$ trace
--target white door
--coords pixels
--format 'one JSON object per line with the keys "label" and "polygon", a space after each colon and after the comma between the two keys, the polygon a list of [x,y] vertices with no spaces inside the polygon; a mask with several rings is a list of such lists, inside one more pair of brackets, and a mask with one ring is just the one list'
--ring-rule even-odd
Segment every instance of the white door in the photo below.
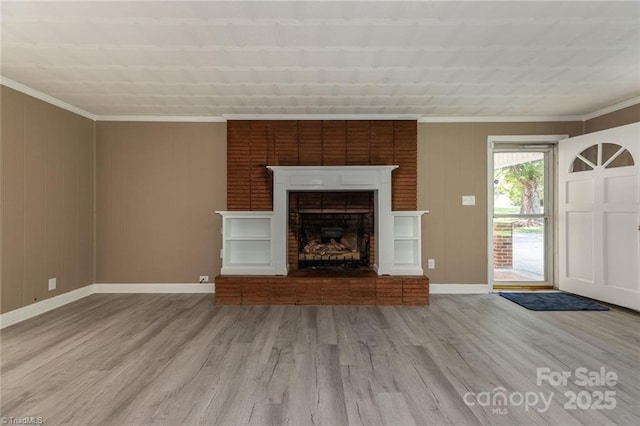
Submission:
{"label": "white door", "polygon": [[559,288],[563,290],[640,311],[640,207],[640,122],[629,125],[564,140],[559,143]]}

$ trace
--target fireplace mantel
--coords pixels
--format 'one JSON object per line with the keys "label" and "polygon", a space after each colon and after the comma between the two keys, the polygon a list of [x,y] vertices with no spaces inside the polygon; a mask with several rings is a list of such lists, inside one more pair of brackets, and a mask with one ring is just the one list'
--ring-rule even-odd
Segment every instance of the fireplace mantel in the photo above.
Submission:
{"label": "fireplace mantel", "polygon": [[274,211],[275,203],[276,185],[282,185],[286,191],[320,191],[379,190],[384,197],[388,193],[389,202],[391,198],[391,172],[399,166],[391,165],[389,166],[267,166],[274,174]]}
{"label": "fireplace mantel", "polygon": [[[415,249],[418,253],[413,253],[410,260],[398,263],[394,253],[394,225],[396,218],[392,213],[392,171],[398,168],[397,164],[379,166],[267,166],[273,173],[273,242],[274,265],[276,273],[284,275],[288,274],[287,255],[287,237],[288,192],[293,191],[373,191],[375,195],[376,264],[372,266],[379,275],[393,274],[423,275],[420,258],[420,245],[418,240]],[[415,212],[418,231],[420,227],[420,216],[425,212]]]}
{"label": "fireplace mantel", "polygon": [[[231,211],[217,212],[224,216],[223,231],[225,238],[223,244],[223,274],[262,274],[287,275],[289,268],[287,261],[287,233],[289,192],[320,191],[374,191],[376,250],[376,263],[372,266],[378,275],[423,275],[421,260],[421,216],[428,211],[392,211],[392,172],[398,165],[382,165],[380,166],[267,166],[273,173],[273,211],[257,212],[235,212]],[[253,237],[252,243],[246,242],[245,247],[255,249],[259,240],[268,250],[269,261],[262,255],[258,264],[252,259],[247,259],[246,269],[239,260],[243,254],[230,252],[230,246],[234,243],[233,230],[228,229],[228,224],[246,219],[248,223],[254,224],[257,217],[264,218],[263,234],[267,228],[271,234],[259,238]],[[242,228],[241,223],[236,223],[236,229]],[[232,244],[225,244],[228,240]]]}

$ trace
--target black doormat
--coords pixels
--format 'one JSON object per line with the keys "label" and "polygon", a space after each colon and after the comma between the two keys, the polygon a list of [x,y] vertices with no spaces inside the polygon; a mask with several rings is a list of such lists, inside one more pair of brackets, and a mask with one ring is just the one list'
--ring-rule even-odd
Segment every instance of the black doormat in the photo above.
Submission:
{"label": "black doormat", "polygon": [[608,307],[602,305],[571,294],[561,293],[513,293],[499,292],[500,296],[512,301],[530,310],[539,311],[609,311]]}

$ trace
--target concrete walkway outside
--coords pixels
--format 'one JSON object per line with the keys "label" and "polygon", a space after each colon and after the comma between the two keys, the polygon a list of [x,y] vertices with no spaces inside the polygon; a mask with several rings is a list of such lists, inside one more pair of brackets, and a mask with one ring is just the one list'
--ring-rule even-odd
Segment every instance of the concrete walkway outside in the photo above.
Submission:
{"label": "concrete walkway outside", "polygon": [[494,281],[544,281],[544,234],[540,233],[534,233],[518,232],[516,229],[513,235],[513,269],[494,269]]}

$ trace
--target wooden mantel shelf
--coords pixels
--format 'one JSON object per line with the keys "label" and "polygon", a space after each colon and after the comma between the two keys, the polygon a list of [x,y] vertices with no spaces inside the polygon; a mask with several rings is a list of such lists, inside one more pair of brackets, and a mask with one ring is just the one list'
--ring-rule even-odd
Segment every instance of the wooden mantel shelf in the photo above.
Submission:
{"label": "wooden mantel shelf", "polygon": [[337,276],[329,274],[325,276],[321,274],[278,276],[259,276],[221,275],[215,278],[216,293],[215,294],[215,305],[397,305],[429,305],[429,279],[425,276],[380,276],[372,273],[366,274]]}

